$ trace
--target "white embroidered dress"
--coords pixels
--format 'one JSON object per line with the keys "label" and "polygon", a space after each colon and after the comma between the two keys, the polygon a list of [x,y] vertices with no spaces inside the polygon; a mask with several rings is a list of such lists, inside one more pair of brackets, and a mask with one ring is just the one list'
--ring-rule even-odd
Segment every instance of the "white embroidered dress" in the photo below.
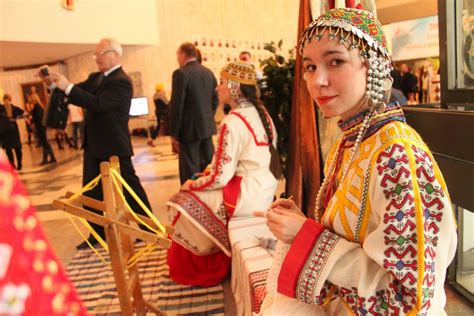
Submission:
{"label": "white embroidered dress", "polygon": [[[291,245],[278,243],[277,248],[277,257],[270,272],[266,298],[261,310],[263,315],[309,314],[316,315],[445,315],[444,308],[446,301],[444,286],[446,270],[454,256],[457,243],[455,219],[444,179],[429,149],[416,132],[405,123],[401,109],[396,108],[380,114],[372,121],[343,182],[337,185],[341,180],[341,167],[335,174],[325,174],[332,179],[323,190],[323,215],[320,222],[308,218]],[[339,166],[347,164],[351,142],[360,127],[362,116],[346,127],[341,139],[329,154],[325,169],[326,173],[333,160],[338,158]]]}
{"label": "white embroidered dress", "polygon": [[[168,203],[170,220],[174,225],[176,231],[172,238],[176,242],[196,255],[208,255],[222,250],[228,257],[232,256],[227,231],[227,224],[232,216],[246,217],[251,216],[254,211],[267,209],[271,204],[277,187],[277,181],[269,170],[270,156],[268,139],[259,115],[255,107],[251,105],[246,107],[236,108],[224,118],[219,128],[217,146],[206,176],[199,177],[191,186],[191,191],[181,191],[173,196]],[[276,143],[276,131],[271,119],[267,114],[267,119],[271,124],[274,142]]]}

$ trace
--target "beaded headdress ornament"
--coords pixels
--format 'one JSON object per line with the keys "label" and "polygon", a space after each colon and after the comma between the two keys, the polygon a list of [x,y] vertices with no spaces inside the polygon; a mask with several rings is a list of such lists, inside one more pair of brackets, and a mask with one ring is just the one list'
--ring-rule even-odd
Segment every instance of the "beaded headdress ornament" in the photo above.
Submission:
{"label": "beaded headdress ornament", "polygon": [[326,30],[328,31],[329,39],[336,40],[350,49],[359,48],[361,56],[368,62],[368,72],[366,96],[370,106],[379,106],[385,108],[384,97],[390,89],[392,84],[392,78],[389,76],[392,69],[391,61],[388,53],[386,39],[381,24],[372,13],[360,9],[352,8],[336,8],[326,12],[313,21],[305,30],[299,42],[300,55],[306,42],[310,42],[313,38],[319,41]]}
{"label": "beaded headdress ornament", "polygon": [[240,84],[253,85],[257,85],[256,72],[252,65],[247,63],[241,62],[231,62],[224,67],[219,75],[229,80],[229,87],[231,91],[231,97],[236,101],[240,96]]}

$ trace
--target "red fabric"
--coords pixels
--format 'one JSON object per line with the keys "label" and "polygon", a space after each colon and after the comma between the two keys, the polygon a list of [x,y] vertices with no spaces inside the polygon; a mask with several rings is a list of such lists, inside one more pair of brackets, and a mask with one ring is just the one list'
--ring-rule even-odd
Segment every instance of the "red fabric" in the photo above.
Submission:
{"label": "red fabric", "polygon": [[25,190],[3,155],[0,152],[0,291],[0,315],[87,315],[86,311],[73,285],[68,278],[62,266],[45,235]]}
{"label": "red fabric", "polygon": [[191,285],[207,287],[215,285],[224,281],[230,272],[231,258],[227,256],[221,251],[210,255],[200,256],[194,254],[177,243],[173,242],[171,247],[168,251],[167,261],[169,266],[169,272],[171,279],[177,283],[185,285]]}
{"label": "red fabric", "polygon": [[345,1],[346,3],[346,7],[349,8],[354,8],[355,6],[355,0],[347,0]]}
{"label": "red fabric", "polygon": [[241,189],[241,185],[242,177],[238,176],[234,176],[227,184],[223,189],[223,195],[224,203],[226,207],[228,216],[228,221],[232,218],[237,202]]}
{"label": "red fabric", "polygon": [[323,232],[324,228],[321,224],[309,218],[303,225],[296,237],[282,265],[278,280],[278,292],[289,297],[295,298],[296,294],[296,287],[299,276],[304,265],[312,249],[320,235]]}

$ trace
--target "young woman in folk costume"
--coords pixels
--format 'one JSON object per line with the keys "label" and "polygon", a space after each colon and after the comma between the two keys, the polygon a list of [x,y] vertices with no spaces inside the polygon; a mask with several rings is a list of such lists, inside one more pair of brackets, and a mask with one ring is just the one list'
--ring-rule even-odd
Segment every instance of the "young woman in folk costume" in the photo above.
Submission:
{"label": "young woman in folk costume", "polygon": [[194,285],[211,286],[224,280],[229,273],[231,251],[227,230],[228,221],[233,217],[251,216],[254,211],[268,208],[272,203],[277,186],[278,172],[270,168],[277,137],[274,125],[270,117],[262,106],[258,104],[257,97],[256,74],[254,68],[244,63],[234,62],[227,65],[221,72],[220,84],[217,89],[220,104],[228,103],[232,108],[231,113],[225,117],[220,126],[218,134],[217,148],[212,161],[208,168],[194,180],[189,180],[183,184],[181,191],[173,196],[168,202],[170,219],[176,231],[172,237],[174,242],[168,253],[168,260],[171,278],[178,283]]}
{"label": "young woman in folk costume", "polygon": [[333,9],[323,14],[308,26],[300,41],[306,84],[312,97],[325,117],[339,116],[342,135],[329,154],[325,168],[325,179],[318,194],[315,209],[315,218],[306,218],[292,201],[278,199],[268,211],[254,214],[266,217],[268,226],[278,239],[276,255],[269,277],[266,297],[261,310],[261,314],[369,315],[443,315],[446,299],[444,288],[446,270],[454,255],[457,241],[455,220],[445,182],[431,152],[415,130],[406,124],[404,114],[398,105],[387,104],[392,81],[390,74],[391,66],[381,25],[371,13],[357,9]]}

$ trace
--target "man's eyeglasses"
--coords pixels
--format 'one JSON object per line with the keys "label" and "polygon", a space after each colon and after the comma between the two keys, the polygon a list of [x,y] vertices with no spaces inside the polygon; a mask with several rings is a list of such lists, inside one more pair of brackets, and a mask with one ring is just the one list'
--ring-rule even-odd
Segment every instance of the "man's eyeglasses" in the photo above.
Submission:
{"label": "man's eyeglasses", "polygon": [[101,57],[107,53],[115,51],[113,50],[105,50],[105,51],[97,53],[95,53],[91,56],[95,59],[97,59]]}

